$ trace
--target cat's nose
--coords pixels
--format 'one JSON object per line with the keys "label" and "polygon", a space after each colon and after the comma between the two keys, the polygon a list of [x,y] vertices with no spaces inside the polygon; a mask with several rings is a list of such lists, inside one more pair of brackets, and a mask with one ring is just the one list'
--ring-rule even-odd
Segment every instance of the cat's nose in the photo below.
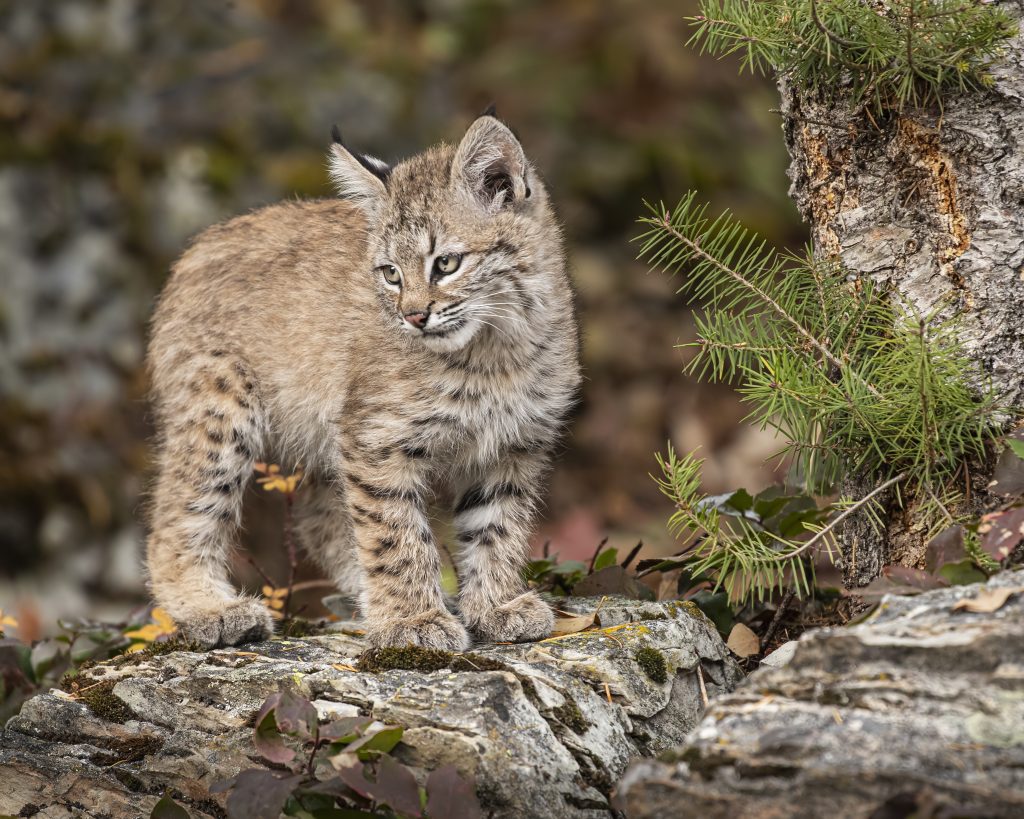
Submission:
{"label": "cat's nose", "polygon": [[422,311],[412,311],[404,314],[405,320],[418,329],[423,329],[427,322],[429,317],[429,313]]}

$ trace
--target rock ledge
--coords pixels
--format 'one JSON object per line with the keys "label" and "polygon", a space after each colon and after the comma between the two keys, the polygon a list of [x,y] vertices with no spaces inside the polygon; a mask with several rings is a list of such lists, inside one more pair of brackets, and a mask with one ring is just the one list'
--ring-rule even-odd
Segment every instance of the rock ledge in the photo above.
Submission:
{"label": "rock ledge", "polygon": [[[365,648],[353,624],[335,624],[328,633],[296,639],[277,638],[262,643],[204,653],[177,651],[131,660],[116,660],[84,670],[78,679],[79,699],[58,690],[31,698],[0,734],[0,814],[58,817],[145,817],[166,788],[196,816],[223,817],[223,795],[210,795],[210,785],[260,763],[251,742],[251,721],[267,695],[288,687],[313,701],[323,718],[363,714],[407,729],[394,755],[408,765],[426,771],[450,763],[475,779],[481,803],[495,817],[609,817],[609,793],[632,758],[654,755],[680,743],[703,713],[699,674],[709,698],[732,689],[741,675],[712,624],[692,605],[614,599],[600,607],[599,630],[529,644],[480,646],[437,670],[352,671]],[[598,608],[598,599],[576,599],[559,603],[570,611],[589,612]]]}

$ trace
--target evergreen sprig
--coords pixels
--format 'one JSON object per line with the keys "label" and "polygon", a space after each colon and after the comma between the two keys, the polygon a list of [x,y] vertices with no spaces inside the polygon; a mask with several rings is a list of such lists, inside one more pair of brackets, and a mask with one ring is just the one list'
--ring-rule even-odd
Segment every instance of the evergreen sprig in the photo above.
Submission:
{"label": "evergreen sprig", "polygon": [[1017,33],[1016,21],[1004,11],[984,3],[961,0],[884,0],[878,4],[859,0],[702,0],[700,15],[689,19],[697,28],[689,43],[718,56],[741,53],[746,70],[765,72],[770,69],[796,79],[802,85],[809,88],[850,86],[854,100],[871,99],[879,109],[928,104],[939,101],[942,92],[982,88],[992,82],[986,68],[1002,53],[1003,42]]}
{"label": "evergreen sprig", "polygon": [[[968,460],[982,459],[997,435],[1000,406],[990,384],[964,350],[953,322],[939,319],[937,310],[926,317],[869,281],[850,276],[836,263],[778,253],[725,213],[711,219],[692,191],[673,209],[649,205],[639,256],[652,267],[685,278],[681,287],[696,303],[696,354],[686,369],[704,380],[735,383],[757,424],[776,429],[785,442],[780,454],[790,456],[794,473],[812,495],[830,494],[844,476],[874,475],[882,486],[902,485],[921,501],[919,513],[932,529],[949,523],[960,501],[953,479]],[[804,532],[810,539],[780,538],[730,518],[726,532],[699,492],[699,461],[669,453],[662,465],[661,487],[677,504],[671,526],[693,538],[703,533],[694,550],[701,570],[715,569],[720,580],[739,588],[746,576],[745,594],[778,584],[782,575],[801,578],[809,542],[827,546],[834,526],[826,522],[819,538],[810,522]],[[876,498],[844,499],[831,508],[844,517],[852,505],[869,511]]]}

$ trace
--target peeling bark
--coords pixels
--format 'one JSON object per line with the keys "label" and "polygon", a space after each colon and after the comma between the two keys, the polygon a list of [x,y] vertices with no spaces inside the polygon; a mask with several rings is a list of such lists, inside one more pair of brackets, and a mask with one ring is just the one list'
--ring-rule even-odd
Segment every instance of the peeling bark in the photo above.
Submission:
{"label": "peeling bark", "polygon": [[[850,272],[893,287],[922,315],[940,308],[940,318],[959,317],[966,348],[1013,409],[1024,409],[1024,36],[1007,42],[1005,57],[991,70],[993,84],[987,92],[949,95],[941,109],[910,109],[881,116],[863,108],[853,110],[834,94],[807,92],[785,81],[780,82],[787,146],[790,153],[791,195],[811,228],[816,254],[840,259]],[[879,536],[865,521],[852,518],[841,539],[842,563],[847,586],[867,584],[886,563],[920,565],[925,545],[924,527],[914,526],[913,499],[901,511],[890,497],[888,530]],[[986,466],[974,463],[968,470],[973,504],[985,505]],[[853,496],[862,496],[876,484],[873,476],[862,476],[843,488]],[[1024,4],[1004,1],[999,4],[1020,20]]]}

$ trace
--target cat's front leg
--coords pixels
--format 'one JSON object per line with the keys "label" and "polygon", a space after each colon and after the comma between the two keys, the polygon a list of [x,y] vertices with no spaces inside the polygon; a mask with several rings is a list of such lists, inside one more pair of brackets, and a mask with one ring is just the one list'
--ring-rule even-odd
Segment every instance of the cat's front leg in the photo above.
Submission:
{"label": "cat's front leg", "polygon": [[348,442],[343,470],[343,483],[353,522],[359,560],[364,580],[360,603],[366,621],[367,639],[373,647],[414,645],[456,651],[468,648],[469,638],[464,625],[446,609],[440,582],[440,560],[427,516],[424,492],[427,468],[422,459],[411,457],[398,446],[366,444],[366,438],[382,442],[390,436],[363,435],[361,440]]}
{"label": "cat's front leg", "polygon": [[473,633],[486,640],[497,642],[513,642],[539,639],[549,635],[553,625],[553,615],[548,605],[535,593],[527,589],[522,573],[528,554],[528,542],[541,481],[546,467],[546,457],[538,453],[506,453],[496,462],[470,476],[456,500],[454,521],[460,546],[460,584],[459,607],[464,621]]}

